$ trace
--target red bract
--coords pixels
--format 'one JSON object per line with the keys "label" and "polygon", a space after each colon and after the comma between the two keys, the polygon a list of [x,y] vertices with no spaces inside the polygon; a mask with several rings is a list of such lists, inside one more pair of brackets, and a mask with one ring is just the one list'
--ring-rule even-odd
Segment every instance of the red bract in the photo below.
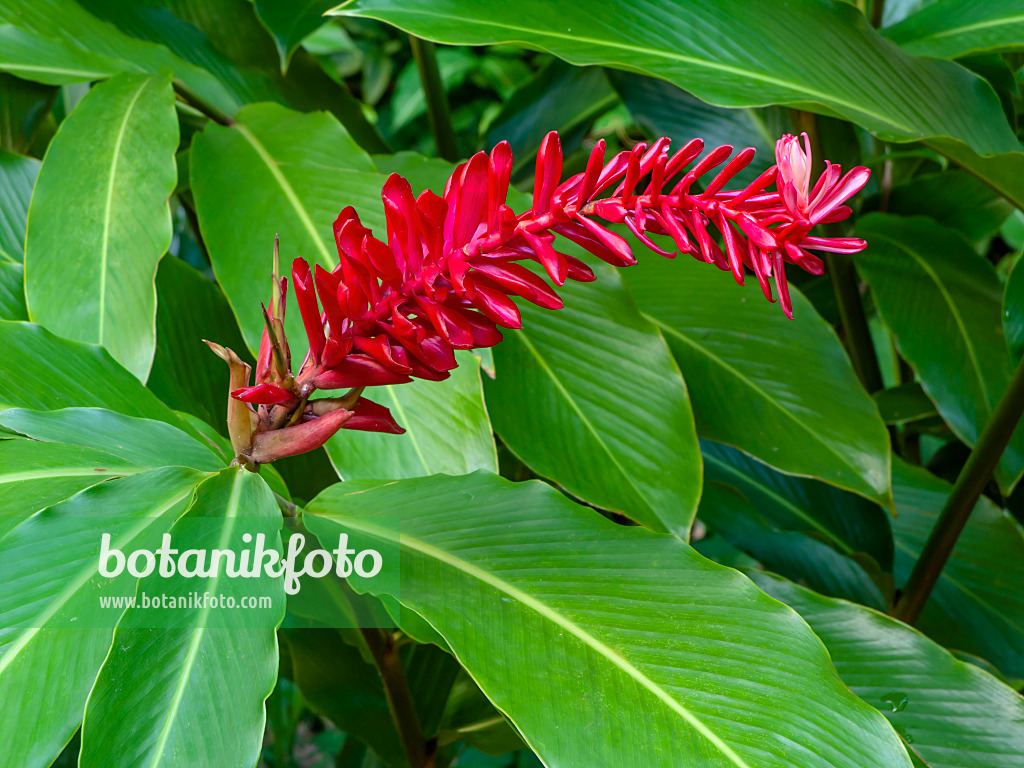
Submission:
{"label": "red bract", "polygon": [[[753,272],[768,300],[773,301],[773,282],[786,316],[793,317],[783,265],[788,262],[820,275],[823,262],[809,251],[857,252],[866,245],[859,239],[810,237],[814,224],[841,221],[851,213],[843,203],[865,185],[870,171],[858,167],[841,178],[839,166],[829,163],[812,190],[809,143],[786,135],[776,146],[777,163],[743,189],[725,190],[726,185],[753,160],[754,148],[744,149],[731,158],[732,146],[717,147],[698,160],[704,143],[696,138],[672,154],[667,137],[606,158],[604,140],[595,145],[584,171],[562,180],[563,160],[557,132],[546,136],[538,152],[532,209],[517,214],[506,204],[513,157],[507,141],[458,165],[440,197],[428,190],[415,195],[408,181],[393,173],[382,189],[387,235],[379,240],[361,222],[354,209],[346,206],[333,225],[340,263],[331,272],[296,258],[292,268],[293,283],[310,350],[293,378],[282,322],[286,281],[276,277],[253,387],[237,388],[232,397],[261,405],[250,446],[239,453],[258,463],[293,450],[275,435],[272,449],[254,450],[263,432],[293,430],[297,443],[319,447],[327,430],[306,426],[331,414],[331,426],[394,432],[401,431],[384,408],[358,396],[364,386],[406,383],[414,377],[441,381],[457,365],[454,350],[495,346],[503,338],[500,329],[523,327],[515,296],[552,310],[563,304],[550,282],[519,262],[536,261],[554,285],[595,279],[587,264],[556,249],[558,235],[616,267],[637,263],[628,241],[606,225],[623,224],[646,247],[670,259],[683,252],[729,272],[742,285],[747,268]],[[309,399],[314,390],[352,388],[343,405],[318,405]],[[346,420],[332,414],[342,406],[354,413]]]}

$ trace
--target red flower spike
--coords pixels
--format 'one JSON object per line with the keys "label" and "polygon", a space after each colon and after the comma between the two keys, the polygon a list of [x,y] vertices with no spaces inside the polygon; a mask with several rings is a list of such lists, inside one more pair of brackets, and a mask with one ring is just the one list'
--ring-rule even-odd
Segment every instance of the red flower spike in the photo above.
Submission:
{"label": "red flower spike", "polygon": [[[317,447],[338,427],[394,433],[401,431],[386,409],[360,396],[363,387],[406,383],[413,378],[440,381],[458,364],[453,350],[490,347],[503,339],[499,327],[520,328],[523,320],[513,296],[553,310],[563,306],[560,297],[541,275],[521,263],[534,260],[554,283],[595,280],[594,272],[581,261],[558,251],[559,235],[616,267],[637,263],[629,242],[608,225],[624,223],[643,247],[670,258],[676,256],[651,237],[668,236],[679,251],[730,272],[741,285],[750,269],[769,302],[778,299],[786,316],[793,317],[784,267],[787,263],[819,275],[824,264],[812,251],[855,253],[866,247],[862,239],[810,236],[815,223],[844,221],[852,212],[845,202],[868,182],[869,170],[858,167],[844,174],[830,162],[815,182],[808,138],[783,137],[776,145],[776,163],[745,188],[726,188],[753,159],[754,149],[711,148],[701,159],[704,143],[696,138],[672,154],[669,139],[661,138],[607,158],[604,140],[596,142],[583,171],[562,181],[562,153],[557,133],[546,135],[537,154],[533,205],[519,216],[507,204],[513,154],[505,141],[457,166],[440,196],[426,190],[417,196],[406,180],[393,174],[381,190],[387,230],[377,239],[350,206],[342,210],[333,226],[340,262],[331,272],[296,259],[291,273],[311,352],[297,373],[291,373],[283,330],[285,281],[276,278],[254,385],[248,386],[248,369],[228,350],[213,348],[232,365],[231,434],[240,461],[259,462]],[[353,389],[342,398],[308,399],[317,389]],[[258,413],[241,399],[260,404]]]}

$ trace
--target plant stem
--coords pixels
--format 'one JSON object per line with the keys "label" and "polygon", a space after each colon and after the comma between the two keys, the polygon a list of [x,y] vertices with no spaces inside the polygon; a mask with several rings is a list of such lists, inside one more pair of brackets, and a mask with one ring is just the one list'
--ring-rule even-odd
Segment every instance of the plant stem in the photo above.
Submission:
{"label": "plant stem", "polygon": [[379,628],[371,627],[359,629],[374,659],[383,684],[386,698],[392,717],[397,729],[411,768],[435,768],[435,756],[433,747],[429,750],[406,682],[397,648],[392,637]]}
{"label": "plant stem", "polygon": [[870,24],[876,29],[881,27],[884,13],[885,0],[872,0]]}
{"label": "plant stem", "polygon": [[427,104],[428,120],[433,134],[438,155],[451,162],[457,161],[459,156],[455,132],[452,123],[447,95],[444,89],[436,57],[434,43],[409,35],[413,55],[416,62]]}
{"label": "plant stem", "polygon": [[916,623],[986,484],[989,480],[1024,411],[1024,360],[1016,368],[1008,388],[998,403],[961,472],[915,564],[892,615],[908,624]]}
{"label": "plant stem", "polygon": [[225,126],[234,126],[234,120],[225,113],[205,100],[197,94],[182,81],[175,78],[172,83],[174,91],[182,101],[218,124]]}

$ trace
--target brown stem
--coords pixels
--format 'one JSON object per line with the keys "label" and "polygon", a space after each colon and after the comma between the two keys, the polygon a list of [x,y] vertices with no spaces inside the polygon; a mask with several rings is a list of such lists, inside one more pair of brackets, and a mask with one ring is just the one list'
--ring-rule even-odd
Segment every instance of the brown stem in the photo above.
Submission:
{"label": "brown stem", "polygon": [[179,79],[175,78],[172,84],[174,91],[183,102],[218,124],[229,127],[235,124],[233,119],[225,113],[201,97]]}
{"label": "brown stem", "polygon": [[383,684],[387,703],[411,768],[434,768],[436,761],[434,741],[428,743],[424,736],[404,674],[396,645],[392,636],[378,628],[371,627],[359,629],[374,659]]}

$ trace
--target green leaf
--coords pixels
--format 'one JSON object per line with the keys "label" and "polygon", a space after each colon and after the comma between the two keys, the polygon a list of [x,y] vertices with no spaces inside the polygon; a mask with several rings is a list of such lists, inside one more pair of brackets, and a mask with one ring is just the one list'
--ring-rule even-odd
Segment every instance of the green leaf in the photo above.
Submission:
{"label": "green leaf", "polygon": [[30,200],[40,165],[37,159],[0,151],[0,260],[5,260],[20,262],[24,260],[25,232]]}
{"label": "green leaf", "polygon": [[1,440],[0,445],[0,538],[30,515],[51,505],[61,502],[86,488],[114,477],[142,472],[144,468],[132,462],[88,448],[27,440]]}
{"label": "green leaf", "polygon": [[850,119],[884,140],[902,142],[922,140],[975,172],[1017,203],[1024,203],[1024,152],[1004,116],[998,98],[985,81],[953,63],[915,58],[889,43],[868,25],[861,11],[849,3],[799,2],[782,7],[772,0],[675,0],[624,5],[600,1],[568,21],[541,0],[507,3],[500,0],[480,0],[468,6],[458,0],[355,0],[337,8],[339,14],[379,19],[416,35],[449,44],[482,45],[513,41],[548,51],[578,66],[599,64],[666,79],[716,107],[748,107],[780,104]]}
{"label": "green leaf", "polygon": [[657,329],[638,313],[615,270],[600,264],[597,282],[582,284],[569,281],[559,289],[566,308],[553,312],[522,302],[523,330],[507,333],[505,340],[494,349],[496,379],[485,381],[485,394],[495,429],[508,447],[528,466],[588,502],[624,514],[646,526],[687,538],[701,490],[701,464],[687,389],[668,348]]}
{"label": "green leaf", "polygon": [[[881,596],[864,579],[892,570],[893,546],[887,512],[862,498],[817,481],[782,474],[735,449],[706,441],[701,442],[706,482],[733,490],[732,497],[719,493],[702,499],[700,517],[706,518],[733,543],[769,563],[771,568],[795,579],[802,578],[817,589],[837,596],[857,596],[859,601],[876,604]],[[832,564],[824,570],[794,557],[795,553],[820,563],[827,561]],[[775,531],[770,541],[761,539],[767,531]]]}
{"label": "green leaf", "polygon": [[933,417],[938,415],[935,405],[928,397],[920,383],[916,381],[886,389],[880,390],[872,396],[885,423],[900,425]]}
{"label": "green leaf", "polygon": [[680,147],[696,136],[704,139],[706,147],[728,144],[739,147],[753,146],[758,151],[751,164],[734,177],[736,184],[750,183],[774,161],[774,139],[765,123],[765,110],[739,109],[726,109],[706,104],[683,90],[665,81],[621,71],[608,70],[608,77],[634,119],[653,138],[666,136],[672,139],[674,146]]}
{"label": "green leaf", "polygon": [[[971,248],[957,233],[923,217],[903,218],[874,213],[858,221],[857,234],[868,241],[868,248],[855,259],[859,271],[869,284],[880,315],[895,336],[902,355],[916,369],[924,389],[955,434],[970,446],[974,444],[1010,380],[1011,368],[1000,321],[1001,285],[990,263]],[[994,473],[1002,489],[1008,494],[1024,471],[1024,430],[1016,430]]]}
{"label": "green leaf", "polygon": [[779,529],[768,516],[762,515],[752,500],[735,487],[707,481],[698,514],[699,520],[707,524],[730,544],[748,554],[765,567],[778,571],[824,594],[883,609],[887,606],[886,597],[862,564],[810,532]]}
{"label": "green leaf", "polygon": [[[115,764],[177,766],[213,765],[225,768],[251,768],[259,758],[265,722],[264,702],[276,683],[278,652],[274,628],[260,623],[273,613],[280,622],[286,608],[283,581],[232,579],[217,577],[169,580],[155,573],[139,581],[139,593],[185,596],[193,591],[240,599],[255,596],[272,600],[269,612],[237,610],[228,618],[218,618],[209,606],[193,611],[167,610],[172,625],[154,625],[146,607],[129,607],[114,634],[110,652],[100,670],[86,705],[79,765],[83,768],[103,768]],[[280,528],[280,513],[269,489],[259,476],[238,467],[225,469],[199,486],[195,503],[171,531],[180,548],[234,548],[244,521],[246,533],[261,528],[270,536]],[[197,519],[208,519],[208,524],[179,532],[181,526]]]}
{"label": "green leaf", "polygon": [[908,183],[894,187],[890,192],[888,212],[905,216],[928,216],[948,227],[958,230],[981,254],[987,250],[992,238],[1015,209],[995,191],[978,178],[962,170],[950,170],[945,172],[916,177]]}
{"label": "green leaf", "polygon": [[334,5],[330,0],[304,0],[298,3],[287,0],[256,0],[254,4],[258,15],[261,21],[273,37],[280,56],[282,72],[287,70],[292,54],[306,36],[313,32],[325,23],[324,13]]}
{"label": "green leaf", "polygon": [[[420,78],[418,67],[414,60],[410,60],[394,79],[393,91],[389,99],[387,108],[381,116],[381,129],[387,134],[394,135],[427,112],[427,101]],[[436,50],[436,58],[442,85],[445,91],[449,92],[462,85],[470,74],[480,66],[481,59],[469,49],[443,47]]]}
{"label": "green leaf", "polygon": [[13,408],[0,413],[0,424],[36,440],[80,446],[104,452],[120,459],[145,467],[182,466],[204,471],[219,471],[225,463],[209,449],[179,429],[164,422],[132,417],[97,408],[71,408],[49,411],[41,411]]}
{"label": "green leaf", "polygon": [[777,307],[766,302],[754,280],[744,288],[736,285],[728,275],[687,257],[668,261],[651,256],[623,273],[641,311],[662,330],[690,388],[698,434],[705,438],[730,444],[785,472],[818,478],[885,504],[891,503],[889,488],[889,438],[876,407],[862,387],[836,334],[797,289],[791,289],[795,321],[788,320]]}
{"label": "green leaf", "polygon": [[908,52],[918,56],[953,59],[967,55],[990,51],[1024,50],[1024,19],[1019,2],[1015,0],[940,0],[885,30],[884,35]]}
{"label": "green leaf", "polygon": [[[255,354],[264,327],[259,304],[270,299],[273,236],[280,234],[283,270],[298,256],[333,270],[338,262],[331,224],[345,205],[354,205],[367,226],[380,230],[385,226],[380,191],[384,181],[366,153],[358,147],[338,121],[326,113],[300,114],[273,104],[256,104],[242,109],[233,128],[210,124],[194,139],[191,154],[191,184],[202,234],[218,280],[233,309],[250,350]],[[298,311],[289,312],[285,324],[294,359],[300,361],[305,351],[305,334]]]}
{"label": "green leaf", "polygon": [[481,469],[497,472],[497,457],[490,423],[484,403],[478,359],[470,352],[462,351],[456,353],[459,365],[444,382],[418,380],[402,385],[374,387],[368,394],[371,399],[389,408],[396,421],[408,431],[401,436],[342,429],[329,440],[325,447],[333,465],[341,479],[402,479],[440,473],[458,475]]}
{"label": "green leaf", "polygon": [[1024,700],[1017,692],[972,664],[964,663],[914,629],[883,614],[858,605],[817,595],[812,591],[765,572],[749,571],[750,578],[769,594],[796,609],[825,644],[839,674],[855,694],[882,712],[920,757],[934,768],[1013,768],[1024,762]]}
{"label": "green leaf", "polygon": [[230,307],[223,293],[217,285],[180,259],[168,257],[161,260],[156,279],[157,301],[156,330],[156,349],[147,386],[169,406],[192,414],[226,434],[226,427],[229,372],[228,366],[208,349],[202,339],[209,339],[232,349],[246,358],[245,345]]}
{"label": "green leaf", "polygon": [[[0,616],[4,617],[0,631],[0,686],[5,692],[5,705],[0,711],[0,736],[4,743],[4,757],[9,765],[30,768],[50,766],[78,727],[90,688],[111,644],[114,628],[75,626],[69,623],[81,614],[96,610],[95,577],[100,546],[99,523],[117,548],[133,550],[142,547],[155,549],[162,533],[185,510],[202,475],[191,470],[168,467],[98,484],[62,503],[29,517],[0,540]],[[133,579],[126,570],[112,582],[121,593],[129,593]]]}
{"label": "green leaf", "polygon": [[[1024,596],[1018,586],[1024,581],[1024,533],[1013,518],[982,496],[973,511],[918,623],[921,630],[943,645],[976,654],[994,664],[1006,675],[1018,678],[1024,677]],[[898,586],[905,583],[951,489],[950,485],[921,469],[894,458],[894,494],[898,514],[892,521],[896,550],[894,577]]]}
{"label": "green leaf", "polygon": [[620,100],[600,67],[579,68],[569,66],[559,61],[553,61],[512,94],[487,129],[487,145],[492,146],[503,140],[508,140],[513,151],[517,175],[532,177],[534,163],[541,141],[550,130],[558,130],[562,135],[563,152],[570,154],[581,143],[585,133],[596,118],[613,107]]}
{"label": "green leaf", "polygon": [[52,410],[69,407],[100,407],[131,416],[160,420],[181,428],[183,424],[174,413],[162,403],[134,377],[117,364],[104,348],[58,338],[36,324],[0,321],[0,408],[20,407],[35,410]]}
{"label": "green leaf", "polygon": [[0,262],[0,320],[11,321],[27,321],[28,317],[24,294],[24,270],[21,264]]}
{"label": "green leaf", "polygon": [[1012,365],[1018,365],[1024,353],[1024,268],[1019,267],[1021,263],[1019,259],[1017,264],[1011,272],[1004,291],[1002,310],[1002,324],[1009,351]]}
{"label": "green leaf", "polygon": [[[24,155],[29,152],[47,124],[56,127],[50,112],[60,89],[21,79],[7,74],[0,74],[0,149]],[[23,208],[26,213],[29,199],[25,196]]]}
{"label": "green leaf", "polygon": [[62,41],[38,35],[10,24],[0,24],[0,69],[22,78],[50,85],[60,85],[99,80],[134,69],[126,62],[93,53]]}
{"label": "green leaf", "polygon": [[[834,672],[822,646],[795,614],[763,595],[738,573],[705,560],[677,538],[620,526],[577,506],[543,482],[512,483],[485,473],[454,478],[441,476],[380,484],[357,482],[334,485],[306,506],[305,523],[316,535],[333,537],[346,530],[393,542],[401,529],[402,601],[440,630],[458,659],[547,765],[586,766],[602,765],[778,767],[909,766],[898,740],[881,716],[851,695]],[[352,585],[373,593],[378,581],[357,579]]]}
{"label": "green leaf", "polygon": [[175,187],[178,134],[170,76],[123,75],[94,87],[65,120],[47,151],[32,199],[26,245],[26,295],[31,318],[63,337],[104,345],[118,361],[144,382],[147,378],[155,350],[156,267],[171,241],[171,217],[167,199]]}
{"label": "green leaf", "polygon": [[[15,50],[33,54],[30,60],[13,62],[14,66],[23,67],[19,74],[27,79],[62,82],[61,77],[71,78],[65,82],[97,79],[119,72],[145,72],[153,74],[169,69],[202,98],[227,111],[234,112],[239,102],[212,74],[179,58],[162,45],[136,40],[97,18],[73,0],[6,0],[0,7],[0,24],[6,23],[17,27],[22,33],[10,33],[15,41],[23,41]],[[7,69],[4,56],[0,53],[0,70]]]}

